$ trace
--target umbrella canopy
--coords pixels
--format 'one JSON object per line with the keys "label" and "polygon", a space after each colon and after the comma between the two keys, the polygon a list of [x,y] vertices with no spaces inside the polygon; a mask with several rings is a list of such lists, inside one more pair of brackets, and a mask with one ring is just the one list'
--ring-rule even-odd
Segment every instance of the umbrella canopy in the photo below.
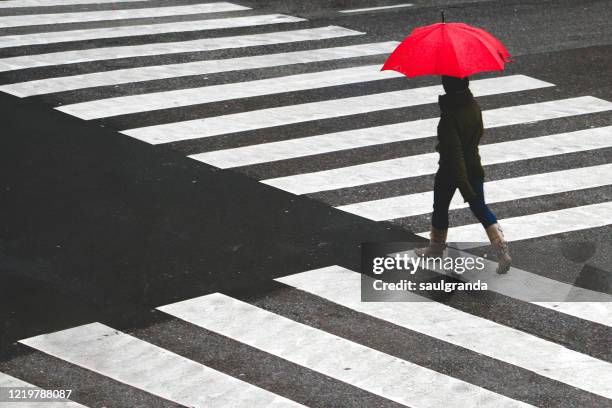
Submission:
{"label": "umbrella canopy", "polygon": [[426,75],[444,75],[462,78],[479,72],[503,70],[506,62],[510,62],[510,54],[504,45],[496,38],[484,30],[462,23],[442,23],[416,28],[393,52],[383,66],[382,70],[394,70],[410,77]]}

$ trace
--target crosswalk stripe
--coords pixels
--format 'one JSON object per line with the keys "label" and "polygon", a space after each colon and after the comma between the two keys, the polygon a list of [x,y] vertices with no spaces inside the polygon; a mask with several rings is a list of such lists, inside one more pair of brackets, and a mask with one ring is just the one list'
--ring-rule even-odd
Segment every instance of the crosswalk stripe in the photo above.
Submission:
{"label": "crosswalk stripe", "polygon": [[0,86],[0,91],[21,97],[93,87],[104,86],[143,81],[173,78],[192,75],[198,75],[288,65],[321,61],[325,61],[366,56],[371,55],[385,54],[397,46],[397,42],[384,42],[301,51],[216,60],[199,61],[186,63],[134,68],[39,80],[11,84]]}
{"label": "crosswalk stripe", "polygon": [[141,2],[150,1],[148,0],[6,0],[4,1],[0,1],[0,8],[14,8],[37,7],[61,6],[72,5],[102,4],[111,3],[118,3]]}
{"label": "crosswalk stripe", "polygon": [[77,12],[65,13],[39,14],[4,16],[0,16],[0,28],[54,24],[82,22],[105,21],[129,19],[136,18],[146,18],[188,15],[231,11],[246,10],[251,8],[225,2],[218,2],[216,3],[198,4],[181,6],[167,7],[125,9],[98,11]]}
{"label": "crosswalk stripe", "polygon": [[[434,118],[339,132],[308,137],[206,152],[189,156],[197,160],[221,168],[228,168],[295,158],[369,146],[417,139],[435,136],[439,118]],[[601,99],[587,96],[488,110],[483,112],[483,121],[486,128],[491,128],[525,123],[612,110],[612,103]]]}
{"label": "crosswalk stripe", "polygon": [[104,99],[62,106],[56,109],[85,120],[170,108],[266,95],[280,93],[343,85],[399,77],[403,75],[395,72],[390,75],[377,75],[380,70],[380,65],[370,65],[364,66],[302,74],[243,82],[159,92]]}
{"label": "crosswalk stripe", "polygon": [[173,316],[215,332],[331,377],[394,401],[416,408],[455,407],[477,406],[482,407],[525,407],[529,405],[381,352],[320,330],[294,321],[221,294],[213,294],[157,308]]}
{"label": "crosswalk stripe", "polygon": [[407,4],[400,4],[385,6],[374,7],[364,8],[355,9],[339,10],[340,13],[353,13],[371,11],[385,10],[389,9],[400,8],[410,7],[414,5],[410,3],[405,3]]}
{"label": "crosswalk stripe", "polygon": [[[127,135],[152,144],[156,144],[207,137],[297,123],[345,116],[436,102],[441,90],[440,86],[426,87],[329,100],[271,108],[206,118],[131,129],[121,132]],[[554,85],[522,75],[509,76],[478,80],[471,83],[472,92],[476,95],[487,95],[547,87]]]}
{"label": "crosswalk stripe", "polygon": [[[484,183],[486,202],[491,203],[517,200],[532,197],[603,186],[612,184],[612,164],[601,165],[532,175],[520,177],[491,181]],[[433,191],[393,197],[341,206],[337,207],[338,209],[376,221],[380,221],[429,213],[432,211]],[[450,206],[451,210],[467,207],[460,194],[455,194]]]}
{"label": "crosswalk stripe", "polygon": [[275,279],[278,281],[333,302],[357,311],[391,323],[529,370],[539,375],[559,381],[608,398],[612,397],[612,384],[607,380],[612,374],[612,364],[580,353],[533,335],[461,311],[440,303],[430,301],[411,292],[402,293],[402,296],[409,297],[414,301],[394,302],[390,308],[387,302],[361,302],[360,295],[362,275],[338,266],[333,266]]}
{"label": "crosswalk stripe", "polygon": [[46,32],[5,36],[0,36],[0,48],[4,48],[31,45],[58,43],[74,41],[78,41],[160,34],[233,28],[274,24],[291,23],[305,21],[305,19],[279,14],[269,14],[267,15],[260,15],[239,17],[176,22],[141,25],[135,25],[62,31]]}
{"label": "crosswalk stripe", "polygon": [[242,35],[225,37],[218,37],[178,42],[166,42],[138,45],[99,48],[19,56],[0,59],[0,72],[46,66],[70,64],[94,61],[144,56],[177,54],[176,53],[196,52],[247,47],[262,46],[276,44],[328,39],[349,36],[361,35],[364,33],[337,26],[328,26],[317,28],[267,33]]}
{"label": "crosswalk stripe", "polygon": [[99,323],[93,323],[86,325],[23,340],[19,342],[35,349],[171,401],[187,406],[226,407],[253,407],[260,406],[283,407],[302,407],[299,404],[201,364],[121,332]]}
{"label": "crosswalk stripe", "polygon": [[[601,227],[612,224],[612,201],[600,203],[520,216],[500,220],[507,241],[516,241],[580,230]],[[488,239],[480,223],[449,228],[449,240],[459,242],[483,242]],[[424,232],[417,234],[424,237],[429,235]]]}
{"label": "crosswalk stripe", "polygon": [[[262,182],[271,186],[296,194],[304,194],[387,181],[419,176],[436,173],[438,166],[438,153],[427,153],[419,155],[410,156],[327,170],[269,179]],[[608,126],[578,131],[485,145],[480,145],[480,153],[483,165],[487,165],[503,163],[611,147],[612,143],[610,136],[612,126]]]}
{"label": "crosswalk stripe", "polygon": [[43,403],[45,408],[86,408],[85,406],[72,401],[47,401],[31,402],[32,400],[27,401],[23,400],[16,400],[13,402],[9,402],[5,399],[9,396],[8,393],[8,389],[29,388],[40,389],[40,388],[16,378],[0,372],[0,407],[9,407],[9,403],[13,408],[17,403],[17,407],[30,408],[43,407]]}

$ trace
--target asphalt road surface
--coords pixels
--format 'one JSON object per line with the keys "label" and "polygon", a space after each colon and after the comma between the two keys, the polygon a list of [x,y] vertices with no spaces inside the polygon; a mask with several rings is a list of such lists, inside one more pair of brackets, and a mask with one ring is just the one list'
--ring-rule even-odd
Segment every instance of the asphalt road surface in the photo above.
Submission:
{"label": "asphalt road surface", "polygon": [[[1,0],[0,5],[0,110],[0,407],[293,407],[559,407],[594,408],[612,407],[612,11],[609,0],[493,1],[303,1],[291,0],[208,2],[197,0]],[[481,146],[488,199],[510,241],[515,263],[508,276],[488,276],[492,285],[487,293],[460,293],[433,301],[378,303],[360,302],[360,242],[426,241],[436,160],[434,149],[440,87],[438,77],[409,78],[379,69],[388,54],[416,27],[437,22],[443,7],[448,21],[463,21],[492,32],[506,44],[514,59],[505,71],[473,76],[471,86],[484,112],[486,134]],[[452,206],[449,241],[482,242],[487,237],[458,197]],[[12,403],[6,398],[9,388],[23,386],[72,391],[71,402]]]}

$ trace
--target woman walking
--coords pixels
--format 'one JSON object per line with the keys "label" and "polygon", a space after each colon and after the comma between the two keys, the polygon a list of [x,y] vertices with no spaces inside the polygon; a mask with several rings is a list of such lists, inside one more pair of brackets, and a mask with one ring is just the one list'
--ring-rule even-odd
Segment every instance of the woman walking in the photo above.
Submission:
{"label": "woman walking", "polygon": [[446,244],[449,205],[457,187],[473,213],[483,226],[498,255],[498,273],[507,273],[512,262],[508,247],[495,216],[486,205],[483,190],[484,171],[481,165],[478,147],[483,131],[483,126],[481,110],[469,89],[469,76],[480,72],[504,70],[505,64],[511,61],[509,52],[499,40],[485,30],[462,23],[446,23],[444,11],[441,12],[442,22],[416,28],[392,53],[383,66],[381,70],[393,70],[404,74],[410,78],[425,75],[441,75],[445,94],[439,97],[441,116],[437,131],[438,141],[436,148],[440,155],[439,168],[435,176],[433,213],[429,247],[417,250],[420,255],[435,257],[441,256]]}
{"label": "woman walking", "polygon": [[419,255],[430,257],[440,257],[445,247],[449,223],[448,215],[449,205],[457,188],[474,215],[483,226],[491,243],[498,255],[498,264],[497,273],[503,274],[508,272],[512,261],[507,243],[495,216],[485,203],[483,187],[484,174],[479,155],[478,146],[483,133],[483,124],[481,110],[469,88],[469,79],[442,75],[442,84],[446,95],[438,96],[441,115],[437,131],[438,142],[436,149],[440,154],[439,166],[434,183],[434,198],[429,247],[416,251]]}

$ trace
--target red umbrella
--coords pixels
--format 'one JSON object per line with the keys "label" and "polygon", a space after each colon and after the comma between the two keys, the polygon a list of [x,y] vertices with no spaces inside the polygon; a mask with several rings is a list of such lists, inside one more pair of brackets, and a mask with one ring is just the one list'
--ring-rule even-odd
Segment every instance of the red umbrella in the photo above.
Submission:
{"label": "red umbrella", "polygon": [[410,77],[425,75],[446,75],[462,78],[479,72],[503,70],[506,62],[510,62],[510,54],[503,44],[492,35],[484,30],[462,23],[442,23],[416,28],[393,52],[383,66],[381,70],[394,70]]}

